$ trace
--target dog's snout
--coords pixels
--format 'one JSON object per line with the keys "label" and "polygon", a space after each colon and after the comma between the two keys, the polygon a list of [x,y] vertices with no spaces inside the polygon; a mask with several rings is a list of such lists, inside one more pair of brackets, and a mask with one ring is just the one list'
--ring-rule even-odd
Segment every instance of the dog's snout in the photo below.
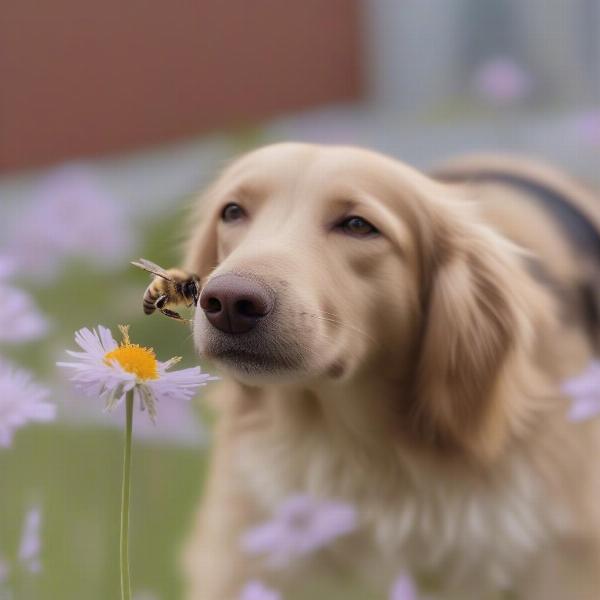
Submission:
{"label": "dog's snout", "polygon": [[199,303],[209,322],[218,329],[226,333],[235,334],[245,333],[255,327],[259,321],[268,315],[273,308],[273,298],[269,289],[257,282],[234,274],[219,275],[207,283],[201,293]]}

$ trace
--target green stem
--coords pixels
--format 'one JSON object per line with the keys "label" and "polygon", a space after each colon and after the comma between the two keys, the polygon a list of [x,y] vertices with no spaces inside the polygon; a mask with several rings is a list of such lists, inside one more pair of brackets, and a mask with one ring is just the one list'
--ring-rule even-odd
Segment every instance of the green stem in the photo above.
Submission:
{"label": "green stem", "polygon": [[120,550],[121,568],[121,596],[122,600],[131,600],[131,594],[129,564],[129,510],[130,506],[131,468],[132,426],[133,420],[133,391],[127,392],[126,403],[126,422],[123,473],[121,513]]}

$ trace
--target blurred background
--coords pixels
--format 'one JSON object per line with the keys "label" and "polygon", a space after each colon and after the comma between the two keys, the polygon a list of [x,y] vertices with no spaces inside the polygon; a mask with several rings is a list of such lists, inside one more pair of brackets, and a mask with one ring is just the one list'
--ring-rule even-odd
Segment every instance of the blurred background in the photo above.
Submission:
{"label": "blurred background", "polygon": [[[51,423],[26,423],[0,446],[0,600],[106,600],[118,597],[118,543],[123,414],[104,415],[101,405],[80,398],[56,368],[80,327],[131,323],[134,341],[154,347],[162,360],[181,354],[186,366],[196,364],[188,329],[161,316],[143,317],[140,300],[149,278],[128,263],[141,255],[165,266],[178,263],[188,208],[196,193],[235,155],[265,143],[287,140],[364,145],[425,168],[460,152],[498,150],[530,154],[556,162],[592,185],[600,185],[600,0],[453,0],[342,0],[286,2],[279,0],[200,0],[174,3],[106,0],[102,2],[7,0],[0,7],[0,295],[0,430],[17,392],[5,373],[22,373],[47,392],[58,413]],[[136,413],[132,518],[132,571],[137,600],[174,600],[182,593],[176,560],[199,498],[210,445],[211,418],[199,403],[161,407],[156,427]],[[309,582],[306,598],[382,599],[350,581],[345,589],[326,582]]]}

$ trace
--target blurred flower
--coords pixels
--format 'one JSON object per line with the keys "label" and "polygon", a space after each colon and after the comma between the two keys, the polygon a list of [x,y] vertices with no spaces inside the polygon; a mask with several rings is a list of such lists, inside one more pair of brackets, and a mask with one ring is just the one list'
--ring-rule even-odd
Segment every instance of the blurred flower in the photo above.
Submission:
{"label": "blurred flower", "polygon": [[418,594],[417,589],[413,580],[408,574],[402,574],[394,583],[390,595],[390,600],[418,600]]}
{"label": "blurred flower", "polygon": [[16,263],[14,259],[8,256],[0,255],[0,283],[15,274],[16,270]]}
{"label": "blurred flower", "polygon": [[277,592],[267,587],[260,581],[249,581],[243,589],[240,596],[240,600],[281,600],[281,595]]}
{"label": "blurred flower", "polygon": [[26,569],[33,573],[38,573],[41,569],[40,557],[41,543],[40,535],[41,517],[41,511],[39,507],[34,507],[26,514],[19,551],[19,560]]}
{"label": "blurred flower", "polygon": [[107,409],[111,409],[123,400],[126,393],[132,390],[142,410],[147,409],[152,421],[156,415],[156,402],[191,399],[199,388],[215,378],[201,372],[199,367],[170,372],[170,368],[179,362],[180,358],[173,358],[166,362],[158,362],[154,350],[131,343],[127,326],[120,326],[123,342],[119,345],[114,339],[109,329],[99,325],[98,331],[85,328],[75,333],[75,341],[84,352],[66,351],[78,361],[74,362],[58,362],[58,366],[73,370],[74,374],[71,379],[82,393],[88,397],[104,400]]}
{"label": "blurred flower", "polygon": [[493,104],[504,105],[514,104],[528,95],[532,88],[532,80],[529,74],[517,63],[509,57],[503,57],[499,56],[488,60],[479,66],[475,73],[474,80],[475,91],[485,100]]}
{"label": "blurred flower", "polygon": [[297,495],[289,498],[280,506],[273,519],[249,530],[242,538],[241,542],[243,550],[250,554],[267,554],[267,562],[271,568],[281,568],[286,566],[293,558],[309,554],[329,544],[339,537],[354,531],[357,525],[357,514],[353,507],[345,503],[329,501],[318,501],[306,495]]}
{"label": "blurred flower", "polygon": [[21,343],[37,339],[43,336],[48,331],[48,322],[35,305],[31,296],[22,290],[9,286],[0,284],[0,296],[2,300],[2,310],[0,314],[0,342]]}
{"label": "blurred flower", "polygon": [[55,419],[56,406],[45,401],[48,395],[48,391],[33,382],[30,374],[23,370],[14,368],[5,363],[0,362],[0,447],[10,447],[15,431],[30,421],[46,422]]}
{"label": "blurred flower", "polygon": [[69,165],[56,170],[43,181],[36,196],[12,227],[14,234],[7,247],[8,252],[16,261],[21,270],[38,278],[51,278],[57,271],[65,259],[70,256],[85,259],[101,267],[109,267],[120,264],[124,257],[133,254],[133,234],[128,224],[122,205],[99,186],[90,172],[80,165]]}
{"label": "blurred flower", "polygon": [[600,146],[600,109],[591,111],[584,114],[579,117],[576,122],[576,128],[578,136],[586,143],[592,146]]}
{"label": "blurred flower", "polygon": [[581,374],[564,382],[562,386],[562,391],[572,399],[572,403],[568,415],[571,420],[576,421],[580,421],[595,417],[600,415],[600,361],[594,360],[589,365]]}

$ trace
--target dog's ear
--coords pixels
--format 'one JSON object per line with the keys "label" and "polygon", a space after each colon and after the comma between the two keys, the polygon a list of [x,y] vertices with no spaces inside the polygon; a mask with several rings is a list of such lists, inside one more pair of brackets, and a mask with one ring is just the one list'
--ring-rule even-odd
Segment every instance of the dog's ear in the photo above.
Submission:
{"label": "dog's ear", "polygon": [[213,191],[209,190],[197,203],[193,210],[191,221],[191,227],[188,234],[185,249],[185,268],[190,272],[197,274],[202,282],[206,279],[218,263],[217,232],[217,223],[218,215],[214,214],[211,199]]}
{"label": "dog's ear", "polygon": [[455,219],[451,227],[443,220],[438,220],[438,229],[433,238],[426,287],[423,294],[423,326],[419,349],[412,407],[413,425],[421,438],[429,444],[444,451],[466,451],[477,456],[492,457],[503,444],[511,419],[518,418],[519,408],[512,405],[515,401],[511,394],[515,378],[532,339],[532,305],[531,284],[521,263],[518,249],[502,236],[466,219]]}

